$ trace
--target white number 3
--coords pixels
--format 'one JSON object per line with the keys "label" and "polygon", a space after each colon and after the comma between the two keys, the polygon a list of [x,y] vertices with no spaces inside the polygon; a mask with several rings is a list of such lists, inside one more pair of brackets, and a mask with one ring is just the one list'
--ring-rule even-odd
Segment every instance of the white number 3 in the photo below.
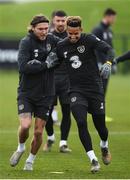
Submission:
{"label": "white number 3", "polygon": [[79,68],[82,64],[82,62],[80,61],[78,56],[73,56],[70,58],[70,62],[71,60],[72,62],[71,66],[75,69]]}

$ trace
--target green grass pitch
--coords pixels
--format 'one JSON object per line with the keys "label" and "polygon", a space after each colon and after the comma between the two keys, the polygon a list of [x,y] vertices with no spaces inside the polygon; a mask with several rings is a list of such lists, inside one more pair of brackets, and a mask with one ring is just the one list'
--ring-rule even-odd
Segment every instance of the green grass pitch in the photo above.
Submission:
{"label": "green grass pitch", "polygon": [[[9,159],[12,153],[16,149],[17,143],[17,130],[19,122],[18,123],[16,100],[16,92],[18,80],[18,76],[17,72],[2,72],[1,70],[0,75],[0,96],[1,94],[0,103],[0,179],[9,178],[7,179],[14,178],[31,178],[29,179],[38,178],[47,178],[51,179],[54,178],[58,179],[73,178],[84,179],[93,178],[98,179],[105,178],[112,178],[121,179],[130,178],[130,158],[129,154],[130,150],[130,122],[129,118],[130,100],[130,88],[129,84],[130,80],[130,76],[123,76],[117,75],[111,77],[110,83],[107,96],[107,115],[113,117],[114,120],[111,122],[106,122],[110,132],[110,137],[109,139],[112,156],[112,163],[108,166],[103,165],[100,154],[99,142],[99,138],[93,126],[92,121],[89,115],[88,122],[90,131],[92,136],[94,148],[101,164],[101,171],[94,175],[90,173],[90,165],[88,159],[82,146],[79,140],[77,130],[76,124],[74,119],[72,119],[72,125],[69,137],[69,145],[73,150],[71,154],[63,154],[59,153],[59,148],[58,148],[60,133],[59,127],[55,127],[56,137],[56,142],[53,147],[52,152],[48,153],[43,153],[42,146],[37,156],[34,166],[34,172],[26,172],[22,171],[24,164],[29,152],[30,142],[33,135],[33,129],[30,130],[30,137],[27,142],[26,147],[26,151],[18,165],[14,168],[10,167],[9,163]],[[64,172],[61,174],[56,174],[52,172]],[[46,133],[44,133],[44,143],[46,138]],[[62,116],[59,112],[59,118]]]}

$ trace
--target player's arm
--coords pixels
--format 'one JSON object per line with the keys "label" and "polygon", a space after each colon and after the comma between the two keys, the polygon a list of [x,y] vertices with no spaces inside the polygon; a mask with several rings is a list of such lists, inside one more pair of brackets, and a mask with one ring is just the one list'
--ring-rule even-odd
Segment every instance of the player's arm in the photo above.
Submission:
{"label": "player's arm", "polygon": [[115,54],[113,48],[105,42],[101,40],[95,36],[91,37],[92,39],[93,45],[92,45],[94,48],[96,50],[104,53],[106,56],[104,61],[105,63],[108,62],[111,64],[112,64],[114,57]]}
{"label": "player's arm", "polygon": [[115,64],[116,63],[123,62],[127,60],[130,60],[130,51],[129,51],[124,54],[114,59]]}
{"label": "player's arm", "polygon": [[31,55],[30,42],[26,40],[21,40],[19,47],[18,60],[18,65],[19,71],[20,73],[31,74],[35,74],[44,70],[45,69],[47,69],[47,64],[43,62],[44,63],[42,63],[36,59],[31,59]]}
{"label": "player's arm", "polygon": [[51,33],[52,37],[52,41],[54,42],[55,49],[54,47],[52,50],[48,55],[45,62],[47,64],[47,68],[49,69],[56,68],[60,65],[61,62],[57,54],[59,54],[56,52],[58,52],[57,48],[58,49],[57,45],[58,46],[59,41],[63,40],[58,37],[52,34]]}
{"label": "player's arm", "polygon": [[105,57],[104,63],[101,70],[101,76],[105,79],[107,79],[109,76],[111,72],[111,67],[114,57],[114,51],[111,46],[110,46],[105,42],[100,40],[100,39],[93,35],[90,35],[88,39],[89,43],[90,43],[90,47],[94,49],[95,50],[102,52],[106,55],[106,59]]}
{"label": "player's arm", "polygon": [[100,51],[106,54],[106,59],[103,65],[102,66],[100,74],[104,79],[108,79],[111,73],[112,65],[115,53],[114,52],[113,48],[107,44],[107,43],[103,41],[99,41],[96,46],[96,50]]}

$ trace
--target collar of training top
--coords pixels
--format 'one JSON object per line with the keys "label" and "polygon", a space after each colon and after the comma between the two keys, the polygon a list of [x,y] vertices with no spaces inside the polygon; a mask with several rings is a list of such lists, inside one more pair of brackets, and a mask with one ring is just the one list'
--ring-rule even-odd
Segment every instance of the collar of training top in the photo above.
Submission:
{"label": "collar of training top", "polygon": [[67,35],[67,32],[66,31],[62,32],[58,32],[55,30],[51,32],[54,34],[54,35],[62,38],[63,37],[64,39]]}
{"label": "collar of training top", "polygon": [[107,27],[108,29],[110,25],[108,24],[103,23],[105,22],[101,22],[102,26],[107,29]]}

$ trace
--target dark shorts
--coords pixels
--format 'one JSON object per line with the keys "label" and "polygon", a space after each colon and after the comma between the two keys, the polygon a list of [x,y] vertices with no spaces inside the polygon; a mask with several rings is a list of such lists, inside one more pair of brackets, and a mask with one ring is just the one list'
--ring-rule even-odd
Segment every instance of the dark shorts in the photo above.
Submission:
{"label": "dark shorts", "polygon": [[30,98],[26,97],[20,97],[17,99],[18,107],[18,114],[27,113],[29,112],[30,113],[36,117],[40,118],[46,121],[48,120],[49,115],[52,104],[53,104],[54,98],[53,96],[49,96],[47,97],[43,97],[35,99]]}
{"label": "dark shorts", "polygon": [[59,97],[60,104],[69,104],[70,100],[69,102],[68,88],[69,90],[69,83],[68,76],[61,76],[63,75],[59,76],[61,75],[55,77],[55,86],[56,94],[54,100],[54,105],[57,105],[57,101]]}
{"label": "dark shorts", "polygon": [[89,113],[94,114],[105,114],[105,102],[104,100],[102,101],[98,99],[94,98],[87,97],[84,95],[80,93],[76,92],[72,92],[70,95],[70,106],[72,107],[78,104],[83,105],[87,107]]}

